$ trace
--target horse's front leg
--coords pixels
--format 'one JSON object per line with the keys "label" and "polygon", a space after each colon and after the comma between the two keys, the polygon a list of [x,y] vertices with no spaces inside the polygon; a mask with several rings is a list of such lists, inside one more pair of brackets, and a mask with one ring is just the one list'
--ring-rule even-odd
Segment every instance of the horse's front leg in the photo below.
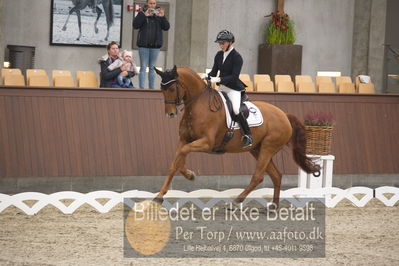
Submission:
{"label": "horse's front leg", "polygon": [[97,17],[95,22],[94,25],[94,30],[96,34],[97,34],[99,30],[98,29],[97,24],[102,13],[102,11],[97,5],[96,7]]}
{"label": "horse's front leg", "polygon": [[[186,156],[182,158],[182,162],[180,164],[179,171],[186,179],[190,180],[194,180],[196,175],[195,174],[194,172],[186,168],[185,164],[186,160]],[[183,146],[187,144],[187,142],[181,139],[178,144],[176,150],[176,156],[177,156]]]}
{"label": "horse's front leg", "polygon": [[66,31],[68,22],[72,13],[75,12],[76,12],[77,8],[76,10],[76,7],[75,7],[71,9],[70,10],[68,14],[68,16],[64,25],[62,29],[64,31]]}
{"label": "horse's front leg", "polygon": [[108,41],[109,35],[109,31],[110,27],[111,26],[107,25],[107,35],[106,33],[105,41]]}
{"label": "horse's front leg", "polygon": [[179,170],[182,175],[187,179],[192,181],[194,180],[196,176],[195,172],[191,170],[186,168],[185,163],[183,163]]}
{"label": "horse's front leg", "polygon": [[186,174],[193,172],[185,168],[185,160],[188,153],[193,152],[205,152],[210,150],[211,144],[208,138],[205,137],[184,145],[184,142],[180,141],[176,153],[175,157],[168,172],[168,176],[165,179],[162,187],[157,197],[159,199],[163,198],[163,197],[167,192],[174,175],[177,170],[183,171],[183,175],[185,171]]}

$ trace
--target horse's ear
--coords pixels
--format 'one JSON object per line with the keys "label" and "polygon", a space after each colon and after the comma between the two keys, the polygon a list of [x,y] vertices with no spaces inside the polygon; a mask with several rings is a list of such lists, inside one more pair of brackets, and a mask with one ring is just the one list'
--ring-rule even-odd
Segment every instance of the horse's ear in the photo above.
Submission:
{"label": "horse's ear", "polygon": [[178,77],[177,68],[175,64],[172,70],[172,73],[175,78],[177,78]]}
{"label": "horse's ear", "polygon": [[164,76],[164,72],[163,72],[159,70],[155,67],[154,68],[155,72],[160,76],[163,77]]}

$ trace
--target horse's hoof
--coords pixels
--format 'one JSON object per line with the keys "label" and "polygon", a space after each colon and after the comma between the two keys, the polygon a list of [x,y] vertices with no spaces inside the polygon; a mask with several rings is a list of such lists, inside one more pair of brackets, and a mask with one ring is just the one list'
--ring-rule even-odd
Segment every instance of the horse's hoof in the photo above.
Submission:
{"label": "horse's hoof", "polygon": [[62,29],[62,31],[66,31],[67,27],[65,25]]}
{"label": "horse's hoof", "polygon": [[161,205],[162,205],[163,201],[164,201],[163,197],[157,197],[153,199],[153,201]]}
{"label": "horse's hoof", "polygon": [[184,175],[186,179],[191,180],[189,181],[194,181],[196,176],[195,172],[191,171],[192,170],[187,170],[188,174]]}
{"label": "horse's hoof", "polygon": [[78,41],[81,39],[79,38],[75,39]]}
{"label": "horse's hoof", "polygon": [[273,203],[268,204],[266,207],[266,211],[269,212],[275,212],[278,208],[279,207],[278,204],[277,204],[273,202]]}
{"label": "horse's hoof", "polygon": [[97,27],[95,30],[96,35],[97,34],[98,34],[99,31]]}

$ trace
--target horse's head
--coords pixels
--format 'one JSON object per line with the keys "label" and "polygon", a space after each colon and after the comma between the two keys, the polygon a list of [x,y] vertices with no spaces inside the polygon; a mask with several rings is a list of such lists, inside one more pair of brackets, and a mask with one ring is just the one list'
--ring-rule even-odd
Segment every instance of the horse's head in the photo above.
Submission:
{"label": "horse's head", "polygon": [[164,97],[165,105],[165,113],[167,117],[172,118],[176,116],[178,112],[177,106],[183,104],[183,98],[185,93],[179,84],[178,77],[179,77],[176,66],[171,70],[167,70],[163,72],[154,67],[155,71],[161,78],[161,89],[163,93]]}

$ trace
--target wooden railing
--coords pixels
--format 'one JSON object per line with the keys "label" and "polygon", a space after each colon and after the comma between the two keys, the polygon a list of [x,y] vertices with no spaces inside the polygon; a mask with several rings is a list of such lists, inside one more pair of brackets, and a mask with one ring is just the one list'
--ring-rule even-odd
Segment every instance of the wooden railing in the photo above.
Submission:
{"label": "wooden railing", "polygon": [[[0,177],[45,176],[164,176],[174,155],[178,134],[178,123],[181,117],[171,119],[165,118],[162,92],[149,90],[52,88],[37,88],[0,87]],[[307,112],[313,110],[322,110],[334,113],[337,121],[333,134],[332,154],[335,155],[334,174],[372,174],[399,173],[399,124],[399,95],[302,94],[298,93],[249,93],[250,99],[269,102],[302,119]],[[252,174],[256,163],[249,153],[241,154],[212,155],[208,154],[190,154],[187,163],[188,167],[201,175],[235,175]],[[275,156],[274,160],[283,174],[297,174],[297,167],[292,158],[291,150],[288,146]]]}

